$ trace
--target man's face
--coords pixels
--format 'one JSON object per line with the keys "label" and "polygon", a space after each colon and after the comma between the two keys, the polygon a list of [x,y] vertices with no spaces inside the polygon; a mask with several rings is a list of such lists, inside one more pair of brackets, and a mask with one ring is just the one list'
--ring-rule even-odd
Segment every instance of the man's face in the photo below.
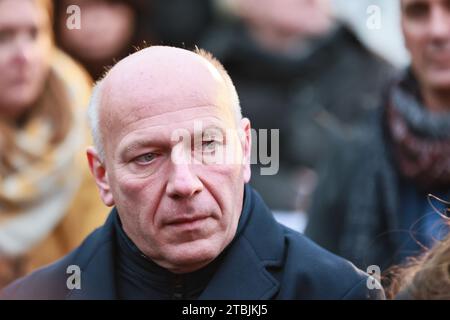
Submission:
{"label": "man's face", "polygon": [[434,90],[450,89],[450,0],[402,0],[402,26],[407,48],[409,49],[412,59],[412,66],[415,73],[422,85]]}
{"label": "man's face", "polygon": [[50,23],[48,15],[43,7],[37,5],[37,1],[25,0],[0,0],[0,112],[3,116],[15,118],[25,111],[38,97],[43,88],[48,72],[51,46]]}
{"label": "man's face", "polygon": [[[103,95],[102,108],[110,110],[102,119],[102,123],[109,123],[108,127],[103,133],[107,187],[102,193],[103,199],[107,205],[116,205],[125,231],[142,251],[160,265],[174,272],[189,272],[205,265],[218,256],[234,237],[242,207],[244,183],[249,180],[250,172],[248,164],[213,162],[213,152],[221,150],[234,151],[237,158],[248,158],[250,150],[250,127],[247,119],[237,125],[228,105],[227,93],[222,80],[207,65],[206,61],[186,59],[176,66],[185,70],[179,72],[173,70],[174,66],[162,62],[153,68],[155,76],[119,76],[119,81],[110,80]],[[218,132],[233,129],[234,135],[221,138]],[[241,141],[236,132],[237,127],[241,127],[246,135]],[[128,71],[139,73],[137,69]]]}

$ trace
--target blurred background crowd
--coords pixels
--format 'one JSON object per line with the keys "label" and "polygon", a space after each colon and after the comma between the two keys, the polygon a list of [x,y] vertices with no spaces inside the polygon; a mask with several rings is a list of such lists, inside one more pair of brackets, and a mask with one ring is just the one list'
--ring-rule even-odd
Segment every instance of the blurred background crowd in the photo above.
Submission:
{"label": "blurred background crowd", "polygon": [[[0,0],[0,288],[15,279],[62,256],[80,243],[85,236],[104,221],[109,210],[100,201],[85,160],[85,147],[90,144],[85,112],[92,85],[114,63],[137,49],[150,45],[172,45],[190,49],[196,46],[208,50],[222,62],[237,87],[244,116],[250,119],[254,129],[279,129],[279,172],[274,175],[261,175],[260,164],[254,164],[251,183],[263,197],[279,221],[307,235],[327,249],[348,259],[364,270],[372,264],[384,270],[402,263],[412,263],[410,257],[418,257],[399,281],[388,275],[384,283],[404,291],[403,279],[416,278],[420,265],[434,257],[433,245],[440,245],[440,268],[447,265],[447,273],[432,274],[448,284],[438,297],[450,297],[450,244],[445,242],[448,229],[448,202],[450,198],[450,0],[54,0]],[[74,19],[72,5],[80,7],[80,28],[69,28],[68,19]],[[420,280],[405,282],[409,291],[413,282],[420,289]]]}

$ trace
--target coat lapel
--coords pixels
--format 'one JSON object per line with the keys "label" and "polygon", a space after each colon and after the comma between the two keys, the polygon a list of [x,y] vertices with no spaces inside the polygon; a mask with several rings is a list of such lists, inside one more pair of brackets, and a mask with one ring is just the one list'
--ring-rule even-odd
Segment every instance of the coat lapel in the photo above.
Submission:
{"label": "coat lapel", "polygon": [[266,269],[264,265],[247,242],[243,240],[236,243],[236,248],[228,253],[226,258],[223,264],[213,278],[210,283],[199,298],[200,300],[217,299],[235,299],[239,300],[244,299],[248,300],[269,299],[274,296],[279,289],[279,283]]}
{"label": "coat lapel", "polygon": [[114,251],[115,239],[113,219],[117,209],[113,209],[106,222],[101,228],[98,235],[82,246],[88,246],[80,251],[80,255],[75,258],[74,264],[80,266],[81,272],[81,289],[73,290],[65,297],[69,300],[91,300],[93,299],[108,300],[117,298],[115,284],[115,270]]}

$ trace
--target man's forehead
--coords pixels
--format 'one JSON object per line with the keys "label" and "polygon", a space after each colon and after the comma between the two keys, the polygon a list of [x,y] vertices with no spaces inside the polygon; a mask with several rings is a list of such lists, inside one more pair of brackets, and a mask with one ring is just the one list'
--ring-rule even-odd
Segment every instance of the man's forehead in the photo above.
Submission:
{"label": "man's forehead", "polygon": [[140,110],[153,111],[157,114],[176,111],[185,108],[208,105],[220,105],[227,96],[224,81],[217,70],[206,60],[194,53],[182,49],[166,47],[151,47],[143,50],[123,60],[113,68],[104,80],[104,90],[102,98],[102,114],[122,114]]}

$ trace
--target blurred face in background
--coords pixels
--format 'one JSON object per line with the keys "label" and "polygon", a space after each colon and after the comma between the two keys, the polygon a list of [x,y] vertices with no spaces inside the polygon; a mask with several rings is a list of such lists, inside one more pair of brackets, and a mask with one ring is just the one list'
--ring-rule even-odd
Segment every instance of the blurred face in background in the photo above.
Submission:
{"label": "blurred face in background", "polygon": [[49,58],[52,46],[50,15],[43,1],[33,0],[0,0],[0,116],[13,119],[17,118],[36,102],[43,89],[49,69]]}
{"label": "blurred face in background", "polygon": [[328,0],[234,0],[238,14],[242,16],[249,24],[259,28],[269,29],[281,34],[287,34],[305,37],[306,38],[319,36],[327,32],[331,23],[331,8]]}
{"label": "blurred face in background", "polygon": [[410,51],[412,60],[412,67],[421,84],[425,90],[450,90],[450,0],[402,0],[402,26],[407,48]]}
{"label": "blurred face in background", "polygon": [[73,1],[66,1],[63,7],[63,13],[69,5],[78,5],[81,10],[81,29],[68,29],[66,25],[68,15],[61,14],[58,27],[61,33],[61,40],[64,47],[77,56],[88,61],[102,61],[112,59],[121,53],[130,43],[135,30],[135,13],[132,7],[120,1],[92,0],[77,0]]}

